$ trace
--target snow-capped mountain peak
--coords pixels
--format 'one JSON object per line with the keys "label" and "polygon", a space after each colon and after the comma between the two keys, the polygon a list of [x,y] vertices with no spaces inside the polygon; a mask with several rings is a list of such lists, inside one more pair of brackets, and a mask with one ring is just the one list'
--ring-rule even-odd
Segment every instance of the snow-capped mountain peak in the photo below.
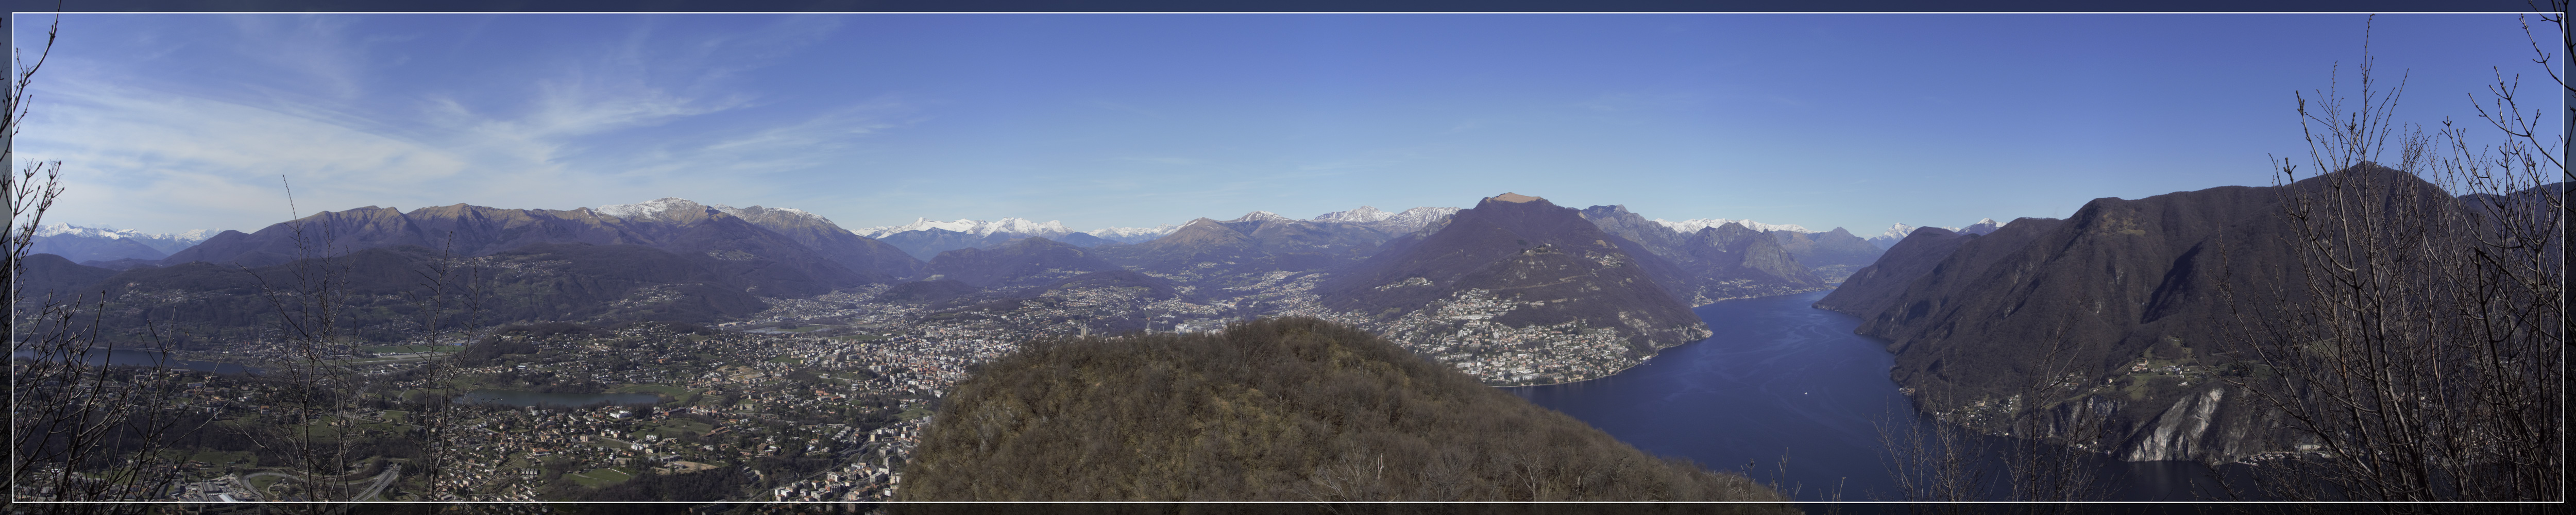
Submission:
{"label": "snow-capped mountain peak", "polygon": [[1233,220],[1227,222],[1268,221],[1294,221],[1294,220],[1278,214],[1266,211],[1254,211]]}
{"label": "snow-capped mountain peak", "polygon": [[1900,240],[1911,234],[1917,227],[1906,225],[1908,224],[1897,223],[1892,225],[1893,226],[1879,236],[1881,237]]}
{"label": "snow-capped mountain peak", "polygon": [[634,204],[616,204],[604,205],[593,209],[597,212],[620,218],[656,218],[663,213],[676,210],[701,211],[710,207],[692,201],[675,197],[666,197]]}
{"label": "snow-capped mountain peak", "polygon": [[132,229],[120,230],[111,228],[78,226],[65,223],[58,223],[38,227],[35,237],[67,235],[108,239],[129,238],[141,240],[164,240],[184,242],[192,244],[206,239],[212,231],[200,229],[164,234],[145,233]]}
{"label": "snow-capped mountain peak", "polygon": [[936,221],[925,218],[917,218],[913,222],[901,225],[874,227],[854,232],[872,238],[880,238],[904,232],[935,229],[986,236],[998,233],[1009,233],[1053,237],[1076,232],[1058,221],[1037,222],[1021,218],[1008,217],[993,221],[962,219],[951,221]]}
{"label": "snow-capped mountain peak", "polygon": [[1108,240],[1126,243],[1136,243],[1150,240],[1171,234],[1182,226],[1173,224],[1161,224],[1154,227],[1111,227],[1092,230],[1086,233],[1093,236]]}
{"label": "snow-capped mountain peak", "polygon": [[1972,234],[1988,234],[2000,229],[2002,224],[1991,218],[1983,218],[1978,222],[1961,229],[1953,229],[1954,231]]}
{"label": "snow-capped mountain peak", "polygon": [[1694,219],[1679,221],[1667,221],[1659,218],[1651,221],[1681,233],[1694,233],[1706,228],[1722,226],[1728,223],[1736,223],[1758,231],[1775,231],[1784,230],[1805,233],[1813,232],[1794,224],[1769,224],[1746,220],[1713,218],[1709,219]]}
{"label": "snow-capped mountain peak", "polygon": [[1377,222],[1397,216],[1393,213],[1387,213],[1371,206],[1363,206],[1358,209],[1332,212],[1317,216],[1312,220],[1318,222],[1359,223]]}

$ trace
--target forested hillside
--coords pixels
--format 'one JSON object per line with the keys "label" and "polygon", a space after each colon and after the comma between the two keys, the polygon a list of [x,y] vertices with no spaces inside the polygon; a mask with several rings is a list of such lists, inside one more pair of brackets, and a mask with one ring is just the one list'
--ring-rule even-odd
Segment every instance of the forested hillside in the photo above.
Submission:
{"label": "forested hillside", "polygon": [[[1448,500],[1455,501],[1777,501],[1784,497],[1747,479],[1648,455],[1570,417],[1534,405],[1356,329],[1306,317],[1241,322],[1215,334],[1146,334],[1037,341],[987,366],[956,389],[924,436],[899,495],[901,500],[1232,501]],[[1786,506],[1744,505],[1733,511],[1789,513]]]}

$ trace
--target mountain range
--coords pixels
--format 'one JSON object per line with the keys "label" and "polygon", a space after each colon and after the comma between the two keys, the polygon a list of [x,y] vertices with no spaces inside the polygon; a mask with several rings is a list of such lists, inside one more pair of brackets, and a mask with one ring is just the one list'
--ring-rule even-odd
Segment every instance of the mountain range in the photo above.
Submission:
{"label": "mountain range", "polygon": [[54,254],[76,262],[108,262],[127,259],[157,260],[205,240],[208,236],[207,230],[194,230],[169,234],[154,234],[131,230],[120,230],[77,226],[61,223],[40,227],[30,241],[28,252],[32,254]]}
{"label": "mountain range", "polygon": [[[486,309],[495,320],[611,322],[633,318],[707,323],[743,319],[785,300],[858,290],[876,301],[919,306],[928,316],[1047,332],[1066,327],[1102,331],[1174,327],[1277,314],[1333,316],[1455,360],[1476,360],[1474,373],[1502,385],[1577,380],[1614,373],[1664,348],[1708,335],[1689,307],[1720,299],[1806,291],[1826,287],[1820,273],[1872,258],[1876,248],[1844,231],[1757,230],[1738,220],[1673,222],[1646,219],[1615,205],[1573,210],[1533,196],[1507,194],[1483,199],[1476,208],[1418,207],[1394,213],[1367,206],[1301,220],[1259,210],[1226,220],[1199,218],[1182,224],[1101,231],[1137,242],[1114,241],[1027,219],[930,221],[852,231],[804,210],[702,204],[678,198],[565,210],[495,208],[462,204],[405,210],[374,206],[318,213],[251,232],[225,231],[162,259],[124,258],[118,270],[80,265],[65,259],[28,261],[46,279],[26,282],[28,300],[47,292],[103,292],[125,313],[157,313],[173,322],[221,327],[259,325],[260,292],[290,286],[276,281],[328,263],[362,263],[371,275],[348,290],[376,296],[345,318],[364,330],[392,335],[407,312],[396,290],[424,285],[421,269],[465,270],[494,301]],[[1507,365],[1487,359],[1504,351],[1538,356],[1531,362]]]}

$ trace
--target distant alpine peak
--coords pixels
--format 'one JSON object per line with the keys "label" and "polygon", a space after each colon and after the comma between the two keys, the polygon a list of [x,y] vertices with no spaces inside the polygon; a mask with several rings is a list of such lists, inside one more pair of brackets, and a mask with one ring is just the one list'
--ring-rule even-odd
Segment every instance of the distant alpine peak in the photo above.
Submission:
{"label": "distant alpine peak", "polygon": [[903,232],[936,229],[986,236],[998,233],[1011,233],[1053,237],[1075,232],[1059,221],[1035,222],[1024,218],[1007,217],[994,221],[965,219],[943,222],[918,217],[914,222],[901,225],[876,227],[855,231],[859,234],[872,238],[879,238]]}
{"label": "distant alpine peak", "polygon": [[1229,222],[1264,221],[1295,221],[1295,220],[1278,214],[1266,211],[1253,211]]}
{"label": "distant alpine peak", "polygon": [[1960,232],[1970,234],[1988,234],[2000,229],[2003,223],[1995,221],[1991,218],[1984,218],[1978,222],[1963,228],[1958,228],[1950,229],[1956,232]]}
{"label": "distant alpine peak", "polygon": [[1097,237],[1112,239],[1128,238],[1147,235],[1158,236],[1167,235],[1178,229],[1181,225],[1169,224],[1160,224],[1154,227],[1108,227],[1086,232]]}
{"label": "distant alpine peak", "polygon": [[1517,203],[1524,203],[1545,200],[1541,197],[1521,195],[1509,192],[1504,193],[1493,197],[1489,197],[1484,200]]}
{"label": "distant alpine peak", "polygon": [[1879,236],[1893,239],[1902,239],[1908,236],[1916,227],[1901,223],[1897,223],[1892,225],[1889,229]]}
{"label": "distant alpine peak", "polygon": [[710,207],[688,200],[675,197],[666,197],[634,204],[617,204],[603,205],[593,210],[597,212],[620,218],[656,218],[663,213],[679,210],[690,212],[700,212]]}
{"label": "distant alpine peak", "polygon": [[1382,211],[1372,206],[1363,206],[1358,209],[1332,212],[1317,216],[1312,220],[1318,222],[1359,223],[1377,222],[1396,216],[1395,214]]}
{"label": "distant alpine peak", "polygon": [[124,238],[169,240],[191,242],[201,241],[209,237],[210,230],[200,229],[164,234],[145,233],[132,229],[121,230],[103,227],[89,227],[72,225],[67,223],[58,223],[39,227],[34,236],[50,236],[67,235],[111,239]]}
{"label": "distant alpine peak", "polygon": [[1815,233],[1796,224],[1770,224],[1757,222],[1747,219],[1706,218],[1677,221],[1668,221],[1661,219],[1653,219],[1654,222],[1684,234],[1695,233],[1702,229],[1722,226],[1729,223],[1735,223],[1754,230],[1767,232],[1784,230],[1802,233]]}
{"label": "distant alpine peak", "polygon": [[816,214],[793,208],[771,208],[757,205],[746,208],[739,208],[722,204],[704,204],[676,197],[665,197],[651,201],[629,204],[615,204],[600,206],[592,211],[624,219],[642,219],[669,218],[671,213],[721,213],[744,218],[765,218],[774,220],[778,218],[807,219],[827,224],[831,223],[828,219]]}

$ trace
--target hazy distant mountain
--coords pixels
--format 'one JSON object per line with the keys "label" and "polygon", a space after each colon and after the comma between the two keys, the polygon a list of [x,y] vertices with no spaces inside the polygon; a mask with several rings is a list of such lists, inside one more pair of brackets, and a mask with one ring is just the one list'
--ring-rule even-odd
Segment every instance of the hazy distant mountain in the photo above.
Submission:
{"label": "hazy distant mountain", "polygon": [[[1568,334],[1608,329],[1617,351],[1595,357],[1614,367],[1652,355],[1658,349],[1706,337],[1708,330],[1675,295],[1663,288],[1615,239],[1571,209],[1557,206],[1540,198],[1507,193],[1482,200],[1475,208],[1459,211],[1437,232],[1401,241],[1315,288],[1326,308],[1368,316],[1392,328],[1387,335],[1429,355],[1448,355],[1450,346],[1479,344],[1445,339],[1468,331],[1546,328]],[[1600,370],[1529,370],[1515,377],[1488,377],[1506,384],[1608,373]],[[1572,343],[1580,339],[1564,336],[1559,344],[1538,343],[1530,352],[1549,354],[1550,360],[1592,351]]]}
{"label": "hazy distant mountain", "polygon": [[1218,297],[1256,293],[1249,290],[1220,293],[1225,288],[1242,288],[1279,279],[1274,273],[1304,274],[1344,265],[1376,253],[1391,236],[1370,227],[1351,223],[1296,220],[1258,210],[1227,222],[1202,218],[1184,224],[1165,236],[1133,245],[1106,246],[1095,249],[1106,259],[1128,268],[1157,274],[1200,294]]}
{"label": "hazy distant mountain", "polygon": [[130,238],[103,238],[84,235],[63,234],[59,235],[41,235],[31,238],[27,250],[31,254],[39,253],[59,256],[76,262],[107,261],[126,259],[144,259],[155,260],[164,258],[167,254],[144,243]]}
{"label": "hazy distant mountain", "polygon": [[88,227],[60,223],[40,227],[30,242],[29,252],[56,254],[76,262],[95,261],[109,261],[128,258],[152,259],[156,260],[205,240],[211,233],[206,230],[194,230],[168,234],[145,233],[138,231]]}
{"label": "hazy distant mountain", "polygon": [[1112,241],[1072,230],[1058,221],[1039,222],[1018,218],[1005,218],[995,221],[961,219],[953,222],[942,222],[918,217],[914,222],[902,225],[867,228],[859,233],[885,242],[916,258],[928,260],[946,251],[968,248],[990,248],[1028,237],[1039,237],[1079,247],[1092,247]]}
{"label": "hazy distant mountain", "polygon": [[[411,213],[372,206],[336,212],[323,212],[247,234],[230,230],[164,259],[164,263],[206,262],[260,266],[283,263],[304,256],[344,255],[355,250],[411,244],[463,256],[484,256],[536,243],[638,244],[684,254],[713,256],[762,279],[763,295],[794,295],[886,281],[910,274],[920,266],[893,249],[843,232],[834,232],[827,220],[786,210],[704,206],[674,197],[650,202],[568,210],[504,209],[460,204],[419,209]],[[727,210],[760,217],[787,231],[772,230]]]}
{"label": "hazy distant mountain", "polygon": [[1794,224],[1773,224],[1761,223],[1750,220],[1741,220],[1714,218],[1712,219],[1695,219],[1679,221],[1653,220],[1657,224],[1663,225],[1679,233],[1695,233],[1703,229],[1711,228],[1733,223],[1761,232],[1790,231],[1805,233],[1813,232]]}
{"label": "hazy distant mountain", "polygon": [[1342,223],[1371,228],[1393,236],[1420,231],[1447,218],[1461,209],[1453,207],[1418,207],[1395,213],[1389,213],[1370,206],[1363,206],[1358,209],[1328,213],[1316,217],[1312,221]]}
{"label": "hazy distant mountain", "polygon": [[1799,262],[1812,268],[1842,265],[1858,268],[1870,265],[1886,250],[1850,233],[1841,227],[1837,227],[1830,231],[1819,233],[1805,233],[1793,231],[1767,231],[1780,242],[1784,249],[1797,258]]}
{"label": "hazy distant mountain", "polygon": [[81,303],[94,302],[100,299],[100,291],[94,287],[98,282],[116,274],[115,270],[76,264],[57,254],[37,253],[25,256],[20,262],[24,273],[19,282],[17,292],[13,299],[22,303],[43,302],[74,303],[74,296],[83,299]]}
{"label": "hazy distant mountain", "polygon": [[1132,227],[1116,227],[1096,229],[1085,233],[1104,240],[1120,243],[1138,243],[1147,241],[1167,235],[1181,226],[1173,224],[1162,224],[1155,227],[1146,228]]}
{"label": "hazy distant mountain", "polygon": [[1723,299],[1810,291],[1824,287],[1824,282],[1783,247],[1776,239],[1732,222],[1712,227],[1701,227],[1687,233],[1675,232],[1668,223],[1646,219],[1617,205],[1588,207],[1578,214],[1607,234],[1619,236],[1621,241],[1630,242],[1651,256],[1641,256],[1638,265],[1679,298],[1696,305]]}
{"label": "hazy distant mountain", "polygon": [[[1892,246],[1920,227],[1899,223],[1893,225],[1887,230],[1878,235],[1867,238],[1868,241],[1884,249]],[[1975,224],[1970,227],[1938,227],[1945,230],[1956,233],[1983,234],[1998,229],[2000,225],[1990,225],[1971,231]],[[1999,224],[1990,218],[1980,220],[1979,224]]]}
{"label": "hazy distant mountain", "polygon": [[[756,225],[782,234],[855,271],[874,271],[892,277],[912,276],[923,264],[921,260],[914,259],[895,246],[845,230],[822,216],[791,208],[766,208],[755,205],[746,209],[714,204],[714,209],[739,217]],[[691,209],[686,206],[672,206],[684,211]]]}

